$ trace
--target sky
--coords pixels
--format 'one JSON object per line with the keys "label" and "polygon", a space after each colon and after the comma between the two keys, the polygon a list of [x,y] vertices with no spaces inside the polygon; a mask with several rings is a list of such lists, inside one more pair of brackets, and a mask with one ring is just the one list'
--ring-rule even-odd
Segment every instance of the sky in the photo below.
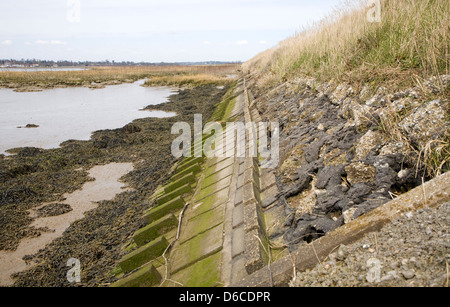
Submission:
{"label": "sky", "polygon": [[310,25],[321,20],[341,4],[341,0],[167,0],[160,1],[151,0],[11,0],[0,2],[0,59],[24,59],[94,61],[176,62],[217,61],[245,61]]}

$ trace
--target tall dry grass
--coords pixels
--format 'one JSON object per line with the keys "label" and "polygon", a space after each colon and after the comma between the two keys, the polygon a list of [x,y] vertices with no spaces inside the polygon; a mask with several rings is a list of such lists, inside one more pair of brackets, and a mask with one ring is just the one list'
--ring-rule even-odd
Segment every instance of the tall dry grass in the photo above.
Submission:
{"label": "tall dry grass", "polygon": [[296,75],[310,76],[322,81],[336,80],[359,84],[372,82],[376,83],[391,82],[406,86],[413,83],[413,76],[424,78],[433,75],[448,74],[449,64],[448,44],[449,28],[449,0],[381,0],[381,23],[370,23],[367,18],[366,1],[351,1],[318,24],[283,41],[276,47],[260,54],[243,65],[245,71],[262,72],[271,76],[266,79],[266,83],[274,83],[291,78]]}

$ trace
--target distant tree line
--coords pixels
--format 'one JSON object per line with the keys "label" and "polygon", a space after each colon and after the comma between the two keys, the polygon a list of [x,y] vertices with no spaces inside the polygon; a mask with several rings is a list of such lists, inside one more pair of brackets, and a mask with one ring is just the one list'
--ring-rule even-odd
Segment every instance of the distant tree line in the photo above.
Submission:
{"label": "distant tree line", "polygon": [[39,67],[52,67],[56,65],[60,67],[74,67],[107,66],[162,66],[185,65],[210,65],[233,64],[240,64],[241,62],[208,61],[202,62],[180,62],[170,63],[162,62],[158,63],[140,62],[125,61],[119,62],[106,60],[104,61],[54,61],[31,59],[23,59],[19,60],[13,59],[0,59],[0,66],[9,65],[25,65],[23,66],[39,65]]}

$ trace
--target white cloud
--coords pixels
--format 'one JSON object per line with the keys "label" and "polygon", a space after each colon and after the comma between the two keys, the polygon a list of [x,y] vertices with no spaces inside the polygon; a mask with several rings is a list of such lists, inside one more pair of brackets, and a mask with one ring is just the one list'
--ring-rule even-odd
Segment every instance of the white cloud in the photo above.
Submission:
{"label": "white cloud", "polygon": [[35,44],[40,45],[67,45],[67,42],[65,42],[57,40],[49,40],[51,41],[43,40],[37,40],[36,39]]}
{"label": "white cloud", "polygon": [[247,45],[248,43],[248,41],[246,40],[238,40],[240,41],[236,41],[235,44],[240,45]]}
{"label": "white cloud", "polygon": [[0,43],[0,44],[5,46],[9,46],[13,44],[14,43],[10,40],[5,40]]}
{"label": "white cloud", "polygon": [[203,44],[206,45],[211,45],[211,42],[207,41],[204,41]]}
{"label": "white cloud", "polygon": [[67,45],[67,42],[56,40],[51,40],[50,43],[52,45]]}
{"label": "white cloud", "polygon": [[265,40],[261,40],[260,42],[259,40],[259,44],[263,44],[264,45],[269,43]]}

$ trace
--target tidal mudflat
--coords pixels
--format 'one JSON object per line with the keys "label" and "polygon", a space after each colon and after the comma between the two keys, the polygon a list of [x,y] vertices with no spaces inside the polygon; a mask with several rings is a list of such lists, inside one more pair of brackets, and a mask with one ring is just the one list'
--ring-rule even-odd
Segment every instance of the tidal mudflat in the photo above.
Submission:
{"label": "tidal mudflat", "polygon": [[[63,196],[64,200],[64,204],[53,203],[53,204],[48,203],[30,210],[29,211],[31,217],[37,217],[30,226],[35,228],[44,230],[40,236],[23,239],[15,251],[0,251],[0,286],[8,286],[13,283],[12,274],[20,272],[33,266],[24,259],[27,255],[32,255],[44,248],[55,239],[61,237],[64,232],[69,228],[72,223],[83,218],[85,213],[97,207],[97,202],[113,199],[118,194],[125,191],[125,185],[119,181],[120,178],[133,170],[133,163],[113,163],[102,166],[96,166],[89,170],[89,176],[94,180],[85,183],[81,189]],[[62,214],[50,214],[47,216],[42,214],[43,209],[50,207],[66,207],[71,208]]]}

